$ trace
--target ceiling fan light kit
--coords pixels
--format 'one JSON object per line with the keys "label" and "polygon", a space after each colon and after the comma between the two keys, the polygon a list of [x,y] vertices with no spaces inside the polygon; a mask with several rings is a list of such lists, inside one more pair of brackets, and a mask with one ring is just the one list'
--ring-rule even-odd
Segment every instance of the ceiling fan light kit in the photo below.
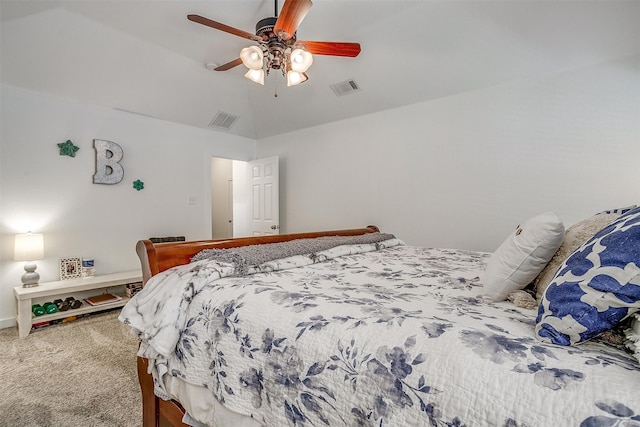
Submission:
{"label": "ceiling fan light kit", "polygon": [[[264,86],[264,76],[269,74],[272,69],[279,70],[287,80],[287,86],[293,86],[307,81],[309,77],[306,72],[313,63],[313,54],[335,56],[356,57],[360,52],[360,45],[356,43],[311,41],[297,41],[297,29],[312,6],[311,0],[285,0],[279,17],[264,18],[257,23],[255,35],[203,17],[198,15],[188,15],[188,20],[222,31],[257,42],[259,44],[243,48],[240,53],[240,58],[216,67],[215,71],[224,71],[243,63],[248,69],[245,77]],[[274,1],[276,15],[277,13],[277,0]]]}
{"label": "ceiling fan light kit", "polygon": [[287,85],[288,87],[296,85],[304,82],[308,80],[308,76],[306,73],[302,73],[295,71],[292,70],[287,72]]}
{"label": "ceiling fan light kit", "polygon": [[264,80],[265,74],[263,69],[249,69],[245,74],[244,76],[250,80],[261,85],[264,85]]}
{"label": "ceiling fan light kit", "polygon": [[313,58],[312,54],[302,49],[298,48],[293,50],[290,55],[291,70],[301,73],[303,73],[309,69],[313,62]]}
{"label": "ceiling fan light kit", "polygon": [[250,47],[243,48],[240,53],[240,57],[244,65],[251,70],[258,70],[263,68],[264,64],[264,57],[263,53],[259,47],[255,46],[248,46]]}

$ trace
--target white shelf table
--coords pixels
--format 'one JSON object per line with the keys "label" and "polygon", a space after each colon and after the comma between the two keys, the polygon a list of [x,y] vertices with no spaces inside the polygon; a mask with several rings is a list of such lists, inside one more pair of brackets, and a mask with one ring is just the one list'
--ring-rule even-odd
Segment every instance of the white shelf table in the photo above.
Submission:
{"label": "white shelf table", "polygon": [[32,315],[32,306],[36,299],[50,298],[52,300],[58,297],[64,300],[68,296],[77,293],[99,289],[103,289],[107,293],[107,288],[120,287],[126,284],[142,281],[142,275],[139,270],[107,274],[89,277],[42,283],[34,287],[14,286],[14,292],[17,304],[17,315],[16,319],[20,338],[24,338],[30,333],[32,325],[37,323],[70,317],[72,316],[124,306],[129,299],[123,295],[117,295],[123,298],[114,302],[93,306],[84,301],[81,308],[37,316]]}

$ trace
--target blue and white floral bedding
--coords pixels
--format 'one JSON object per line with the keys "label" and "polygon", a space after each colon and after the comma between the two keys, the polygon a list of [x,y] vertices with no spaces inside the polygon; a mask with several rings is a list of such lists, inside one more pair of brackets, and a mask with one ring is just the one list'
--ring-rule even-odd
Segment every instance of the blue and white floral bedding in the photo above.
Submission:
{"label": "blue and white floral bedding", "polygon": [[483,302],[481,278],[489,253],[408,247],[393,239],[381,245],[340,246],[312,256],[298,256],[270,262],[256,268],[246,277],[234,277],[230,265],[204,260],[156,275],[124,309],[120,319],[132,325],[142,339],[141,354],[152,359],[158,395],[163,396],[163,381],[168,375],[205,388],[229,410],[252,417],[267,426],[623,426],[640,426],[640,366],[629,352],[596,340],[573,347],[560,347],[539,342],[534,337],[536,311],[519,308],[508,302],[488,304]]}

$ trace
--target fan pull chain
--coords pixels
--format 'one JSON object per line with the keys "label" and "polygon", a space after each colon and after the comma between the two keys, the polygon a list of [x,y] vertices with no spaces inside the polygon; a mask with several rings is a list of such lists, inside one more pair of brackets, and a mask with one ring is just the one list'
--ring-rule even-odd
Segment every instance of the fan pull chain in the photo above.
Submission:
{"label": "fan pull chain", "polygon": [[274,79],[274,97],[278,98],[278,82],[277,84],[278,80],[276,79]]}

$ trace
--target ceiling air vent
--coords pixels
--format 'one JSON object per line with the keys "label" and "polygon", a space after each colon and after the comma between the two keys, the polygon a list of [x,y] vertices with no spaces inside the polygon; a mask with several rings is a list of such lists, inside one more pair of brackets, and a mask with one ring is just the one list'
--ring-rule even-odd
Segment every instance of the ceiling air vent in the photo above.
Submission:
{"label": "ceiling air vent", "polygon": [[238,120],[239,116],[224,112],[219,111],[210,122],[209,127],[219,129],[225,130],[229,130],[237,120]]}
{"label": "ceiling air vent", "polygon": [[346,81],[334,84],[330,86],[333,91],[337,96],[341,96],[361,90],[358,85],[353,79],[351,79]]}

